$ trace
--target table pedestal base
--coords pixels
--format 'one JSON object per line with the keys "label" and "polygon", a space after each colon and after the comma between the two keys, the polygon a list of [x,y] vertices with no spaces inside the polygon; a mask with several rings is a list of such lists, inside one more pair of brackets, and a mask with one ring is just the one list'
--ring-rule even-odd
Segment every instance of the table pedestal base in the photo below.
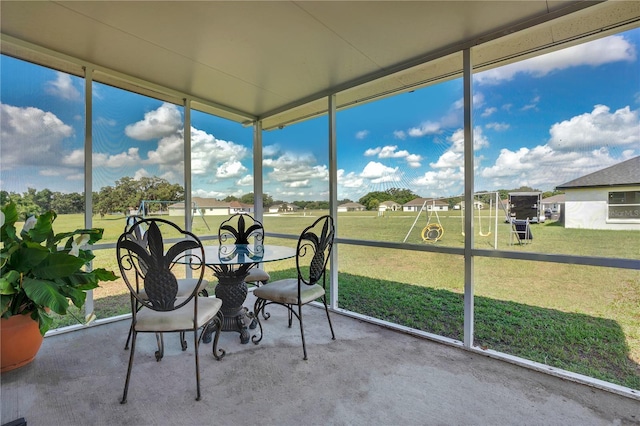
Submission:
{"label": "table pedestal base", "polygon": [[[215,296],[224,301],[221,308],[224,318],[222,325],[222,331],[235,331],[240,333],[240,340],[242,344],[249,343],[250,337],[248,329],[253,329],[257,326],[253,316],[243,305],[248,292],[247,286],[243,279],[248,275],[246,268],[240,268],[239,270],[215,271],[218,280],[218,284],[215,289]],[[208,343],[211,339],[211,332],[207,331],[203,337],[203,342]]]}

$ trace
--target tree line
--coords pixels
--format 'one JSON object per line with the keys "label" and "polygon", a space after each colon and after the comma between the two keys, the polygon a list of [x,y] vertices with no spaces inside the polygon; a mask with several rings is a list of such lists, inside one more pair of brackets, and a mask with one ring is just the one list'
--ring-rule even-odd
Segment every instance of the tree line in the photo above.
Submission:
{"label": "tree line", "polygon": [[[123,177],[115,182],[114,186],[107,186],[93,193],[93,214],[105,215],[114,213],[127,214],[131,208],[138,208],[144,200],[145,206],[151,212],[167,211],[169,205],[158,201],[185,201],[184,187],[178,184],[171,184],[167,180],[156,177],[145,177],[138,179]],[[19,211],[26,215],[38,214],[51,210],[61,214],[83,213],[85,209],[85,200],[84,193],[63,193],[44,189],[39,191],[32,187],[22,194],[0,190],[0,206],[14,200]],[[408,189],[400,188],[391,188],[384,191],[369,192],[357,201],[369,210],[377,210],[380,203],[387,201],[393,201],[402,205],[420,196]],[[281,200],[274,200],[269,194],[263,194],[263,206],[267,207],[282,204],[292,204],[302,209],[329,209],[329,201],[298,201],[288,202]],[[238,201],[245,204],[253,205],[255,200],[254,192],[239,197],[229,196],[220,201]],[[508,198],[509,192],[541,192],[532,188],[524,186],[514,189],[501,189],[497,191],[502,199]],[[479,193],[476,198],[480,201],[488,204],[494,193]],[[464,199],[460,196],[445,198],[451,208]],[[542,193],[543,199],[562,192],[558,191],[548,191]],[[353,201],[349,199],[342,199],[339,204]]]}

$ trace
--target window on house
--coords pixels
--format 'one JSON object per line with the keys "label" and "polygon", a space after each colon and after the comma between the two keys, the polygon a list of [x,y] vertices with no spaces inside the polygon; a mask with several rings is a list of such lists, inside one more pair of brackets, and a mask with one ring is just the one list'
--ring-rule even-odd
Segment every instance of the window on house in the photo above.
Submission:
{"label": "window on house", "polygon": [[623,220],[628,219],[633,219],[635,220],[640,219],[640,191],[621,191],[619,192],[609,192],[608,203],[608,219],[619,219]]}

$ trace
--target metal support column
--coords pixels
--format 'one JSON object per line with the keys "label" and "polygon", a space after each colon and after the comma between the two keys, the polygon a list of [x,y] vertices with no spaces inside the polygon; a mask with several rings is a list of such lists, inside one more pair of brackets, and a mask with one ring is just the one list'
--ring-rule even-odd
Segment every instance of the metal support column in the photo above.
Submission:
{"label": "metal support column", "polygon": [[184,191],[185,201],[184,207],[185,211],[185,221],[184,226],[187,231],[192,231],[193,214],[192,203],[192,179],[191,172],[192,168],[191,149],[191,100],[184,98],[184,129],[183,133],[184,149],[184,175],[185,193]]}
{"label": "metal support column", "polygon": [[263,223],[264,206],[263,205],[263,157],[262,134],[262,121],[255,121],[253,127],[253,168],[254,190],[254,217],[258,220]]}
{"label": "metal support column", "polygon": [[464,187],[465,215],[464,228],[465,232],[464,247],[465,268],[464,291],[464,346],[468,348],[473,347],[474,337],[474,265],[472,252],[474,245],[474,228],[473,224],[474,206],[474,152],[473,129],[472,110],[473,106],[471,49],[467,48],[463,52],[463,65],[464,105]]}
{"label": "metal support column", "polygon": [[[84,182],[85,204],[85,211],[84,220],[85,228],[89,229],[93,227],[92,216],[93,218],[92,181],[92,175],[93,171],[92,162],[92,115],[92,84],[93,68],[83,67],[85,72],[85,132],[84,155]],[[85,316],[93,312],[94,308],[93,290],[88,290],[86,296],[84,308]],[[93,267],[92,263],[87,268],[88,271]]]}
{"label": "metal support column", "polygon": [[[329,120],[328,127],[329,132],[328,136],[329,140],[329,208],[331,217],[334,218],[334,222],[336,234],[339,226],[337,214],[337,147],[336,124],[336,97],[334,93],[328,97],[328,116]],[[338,308],[338,244],[335,244],[331,253],[330,266],[330,306],[334,308]]]}

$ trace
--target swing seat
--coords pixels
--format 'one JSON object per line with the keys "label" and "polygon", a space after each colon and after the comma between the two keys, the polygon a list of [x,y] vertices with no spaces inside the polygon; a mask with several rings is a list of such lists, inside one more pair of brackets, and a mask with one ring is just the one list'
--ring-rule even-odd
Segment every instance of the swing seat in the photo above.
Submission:
{"label": "swing seat", "polygon": [[436,223],[431,223],[433,224],[429,224],[423,229],[421,234],[423,241],[428,241],[435,242],[442,238],[444,231],[441,225]]}

